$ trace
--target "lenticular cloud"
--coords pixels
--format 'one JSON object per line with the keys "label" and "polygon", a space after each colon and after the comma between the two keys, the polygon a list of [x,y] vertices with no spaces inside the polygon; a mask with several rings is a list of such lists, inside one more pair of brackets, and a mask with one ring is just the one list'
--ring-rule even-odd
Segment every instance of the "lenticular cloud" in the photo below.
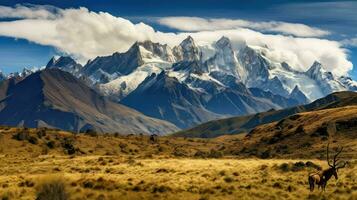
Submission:
{"label": "lenticular cloud", "polygon": [[291,23],[279,22],[275,21],[263,22],[256,22],[238,19],[234,19],[216,18],[209,19],[196,17],[162,17],[157,20],[160,24],[168,26],[179,30],[186,31],[196,31],[219,30],[223,30],[239,28],[248,28],[253,29],[258,31],[269,32],[273,32],[296,36],[301,37],[320,37],[325,36],[331,34],[327,31],[315,27],[311,27],[303,24]]}

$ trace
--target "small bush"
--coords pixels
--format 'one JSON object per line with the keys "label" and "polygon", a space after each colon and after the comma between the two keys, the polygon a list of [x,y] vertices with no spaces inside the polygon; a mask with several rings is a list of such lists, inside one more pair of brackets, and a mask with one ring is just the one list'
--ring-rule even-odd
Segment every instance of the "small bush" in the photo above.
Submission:
{"label": "small bush", "polygon": [[32,136],[31,135],[28,139],[28,141],[32,144],[38,144],[38,139],[36,137]]}
{"label": "small bush", "polygon": [[275,182],[273,185],[274,188],[278,188],[281,189],[282,187],[282,186],[279,182]]}
{"label": "small bush", "polygon": [[69,199],[69,195],[66,190],[66,186],[64,182],[64,180],[59,177],[49,177],[45,179],[40,183],[39,183],[37,188],[36,189],[36,196],[37,196],[36,200],[67,200]]}
{"label": "small bush", "polygon": [[[280,131],[276,133],[269,139],[268,140],[268,144],[275,144],[283,140],[288,137],[289,137],[289,135],[285,135]],[[292,128],[287,127],[290,129]]]}
{"label": "small bush", "polygon": [[175,148],[172,153],[173,156],[178,157],[182,157],[186,156],[186,152],[182,149]]}
{"label": "small bush", "polygon": [[75,153],[76,151],[74,146],[74,142],[73,140],[69,138],[65,138],[63,141],[62,146],[67,154],[71,155]]}
{"label": "small bush", "polygon": [[154,186],[152,190],[152,193],[163,193],[169,191],[171,191],[171,188],[166,186]]}
{"label": "small bush", "polygon": [[269,158],[271,155],[270,154],[270,150],[267,150],[265,151],[260,154],[260,158],[265,159]]}
{"label": "small bush", "polygon": [[310,161],[308,161],[305,163],[306,167],[315,168],[313,169],[321,170],[322,168],[322,167]]}
{"label": "small bush", "polygon": [[279,167],[280,170],[284,172],[286,172],[290,171],[290,167],[288,163],[282,163]]}
{"label": "small bush", "polygon": [[212,149],[208,155],[209,158],[219,158],[223,157],[223,153],[220,151],[219,151]]}
{"label": "small bush", "polygon": [[225,176],[226,174],[227,173],[223,170],[219,172],[220,177],[221,176]]}
{"label": "small bush", "polygon": [[53,141],[48,141],[47,144],[46,144],[49,149],[53,149],[55,146],[55,142]]}
{"label": "small bush", "polygon": [[168,170],[164,168],[159,168],[161,169],[156,170],[156,173],[168,173],[169,171]]}
{"label": "small bush", "polygon": [[194,155],[194,157],[202,158],[206,158],[208,154],[206,152],[199,150],[198,149]]}
{"label": "small bush", "polygon": [[46,130],[45,129],[41,129],[36,133],[38,138],[41,138],[46,136]]}
{"label": "small bush", "polygon": [[225,178],[224,176],[224,181],[228,183],[230,183],[234,181],[233,178],[232,178],[228,176],[226,176]]}
{"label": "small bush", "polygon": [[294,163],[291,169],[293,171],[300,171],[305,169],[305,163],[301,161]]}
{"label": "small bush", "polygon": [[15,134],[15,136],[14,134],[12,138],[17,140],[19,141],[28,140],[30,136],[30,135],[27,131],[23,131],[18,133]]}

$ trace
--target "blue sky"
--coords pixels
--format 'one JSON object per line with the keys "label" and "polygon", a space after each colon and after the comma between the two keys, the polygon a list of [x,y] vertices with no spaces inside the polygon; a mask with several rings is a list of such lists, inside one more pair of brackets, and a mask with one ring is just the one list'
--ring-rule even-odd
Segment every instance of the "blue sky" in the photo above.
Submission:
{"label": "blue sky", "polygon": [[[92,11],[98,12],[102,11],[107,12],[114,16],[122,17],[131,21],[134,23],[143,22],[160,31],[167,32],[179,32],[179,29],[154,22],[156,18],[174,16],[184,16],[206,18],[220,18],[248,20],[257,22],[264,21],[278,21],[292,23],[299,23],[325,30],[331,33],[320,38],[338,41],[348,40],[353,38],[357,38],[357,16],[355,13],[357,9],[357,1],[322,1],[282,0],[253,0],[249,1],[243,0],[209,0],[203,1],[199,0],[181,1],[148,0],[144,1],[136,0],[126,1],[110,0],[98,2],[99,1],[89,0],[85,1],[41,0],[36,1],[2,0],[0,4],[2,6],[14,7],[17,4],[22,4],[51,5],[62,9],[71,8],[85,7]],[[11,37],[0,36],[0,69],[6,73],[20,70],[24,67],[37,66],[44,66],[53,55],[62,53],[51,45],[40,45],[25,39],[15,39]],[[344,47],[348,49],[348,59],[357,66],[357,46],[351,44]],[[355,79],[357,79],[357,67],[350,74]],[[12,20],[11,18],[0,18],[0,21],[7,21]]]}

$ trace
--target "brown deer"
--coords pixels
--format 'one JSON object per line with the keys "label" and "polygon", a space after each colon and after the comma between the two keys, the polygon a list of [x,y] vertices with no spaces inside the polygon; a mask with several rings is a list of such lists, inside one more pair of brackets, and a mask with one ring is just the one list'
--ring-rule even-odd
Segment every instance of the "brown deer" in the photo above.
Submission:
{"label": "brown deer", "polygon": [[313,191],[316,183],[318,185],[318,189],[321,188],[324,192],[326,187],[327,183],[332,176],[334,176],[337,181],[338,177],[337,173],[338,169],[343,168],[346,166],[347,162],[343,161],[338,162],[338,155],[342,152],[343,148],[344,147],[338,148],[337,147],[336,153],[333,159],[333,163],[332,164],[330,163],[329,154],[329,143],[327,146],[327,162],[329,166],[329,168],[319,172],[310,173],[308,179],[310,187],[310,191]]}

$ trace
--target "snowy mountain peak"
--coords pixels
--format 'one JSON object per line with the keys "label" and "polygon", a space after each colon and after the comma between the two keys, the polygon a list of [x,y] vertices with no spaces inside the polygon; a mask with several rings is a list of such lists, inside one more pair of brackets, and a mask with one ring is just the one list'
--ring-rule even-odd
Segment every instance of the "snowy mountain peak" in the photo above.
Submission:
{"label": "snowy mountain peak", "polygon": [[284,70],[291,72],[295,72],[297,71],[293,69],[288,63],[284,62],[282,62],[281,65]]}
{"label": "snowy mountain peak", "polygon": [[34,72],[30,69],[26,67],[24,69],[23,67],[22,73],[21,71],[20,76],[25,77],[33,73]]}
{"label": "snowy mountain peak", "polygon": [[242,71],[241,67],[238,65],[238,61],[235,53],[232,47],[230,40],[226,37],[222,36],[214,45],[215,49],[215,55],[207,61],[207,64],[211,72],[212,71],[216,71],[233,75],[240,79],[240,75]]}
{"label": "snowy mountain peak", "polygon": [[187,38],[180,43],[180,45],[173,48],[173,54],[176,58],[176,61],[196,61],[200,60],[201,57],[199,49],[196,45],[192,37],[190,36],[187,37]]}
{"label": "snowy mountain peak", "polygon": [[256,87],[259,85],[263,85],[269,78],[269,70],[272,69],[272,68],[268,60],[264,57],[257,51],[253,48],[249,46],[246,46],[238,52],[238,59],[245,73],[243,77],[242,77],[244,82],[247,86],[248,87]]}
{"label": "snowy mountain peak", "polygon": [[322,64],[316,61],[313,64],[306,73],[307,75],[316,80],[323,80],[321,79],[328,80],[334,80],[334,77],[332,73],[330,72],[328,72],[324,69]]}
{"label": "snowy mountain peak", "polygon": [[296,85],[292,91],[289,96],[291,97],[289,98],[292,98],[296,100],[301,104],[305,104],[309,102],[309,100],[304,93],[300,90],[298,86]]}
{"label": "snowy mountain peak", "polygon": [[[147,40],[143,42],[139,42],[135,43],[139,48],[142,58],[153,59],[160,59],[167,62],[175,62],[175,58],[170,47],[166,44],[155,43],[151,42],[153,41]],[[140,47],[142,47],[145,49],[140,49]]]}
{"label": "snowy mountain peak", "polygon": [[346,86],[347,89],[353,91],[357,91],[357,82],[353,80],[350,77],[342,76],[339,79],[339,80],[342,84]]}
{"label": "snowy mountain peak", "polygon": [[307,73],[311,74],[315,74],[318,73],[323,72],[323,67],[321,63],[317,61],[316,60],[308,70]]}
{"label": "snowy mountain peak", "polygon": [[227,48],[232,49],[232,45],[231,44],[230,39],[224,36],[222,36],[215,44],[216,47],[221,48]]}
{"label": "snowy mountain peak", "polygon": [[46,68],[62,68],[69,65],[73,65],[77,64],[75,60],[68,56],[63,56],[59,57],[52,57],[52,58],[48,63],[46,66]]}
{"label": "snowy mountain peak", "polygon": [[181,45],[184,49],[185,46],[195,46],[195,43],[193,38],[189,35],[189,36],[180,43],[180,47]]}
{"label": "snowy mountain peak", "polygon": [[82,67],[82,65],[78,64],[75,60],[68,56],[62,56],[60,57],[54,57],[50,60],[46,66],[47,69],[52,68],[58,68],[64,71],[70,72],[71,73],[76,76],[79,74]]}
{"label": "snowy mountain peak", "polygon": [[324,95],[325,94],[329,94],[333,92],[346,90],[346,86],[343,85],[340,81],[336,80],[332,73],[327,71],[324,69],[322,64],[318,62],[314,62],[314,63],[310,68],[309,70],[305,72],[305,74],[316,82],[320,88]]}

